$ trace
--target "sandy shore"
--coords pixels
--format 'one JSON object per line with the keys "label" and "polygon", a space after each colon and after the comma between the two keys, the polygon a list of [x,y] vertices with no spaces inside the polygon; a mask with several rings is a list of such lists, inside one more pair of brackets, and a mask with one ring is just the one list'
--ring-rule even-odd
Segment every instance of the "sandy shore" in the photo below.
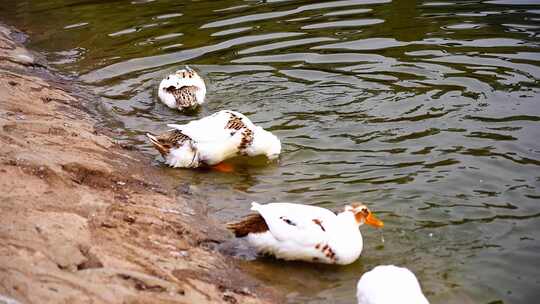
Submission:
{"label": "sandy shore", "polygon": [[31,53],[21,45],[23,35],[0,25],[0,243],[0,303],[267,303],[282,302],[274,293],[238,270],[233,262],[212,248],[227,236],[226,232],[196,206],[177,196],[174,182],[150,165],[150,161],[141,154],[116,144],[105,130],[94,128],[98,120],[85,112],[85,102],[67,81],[55,76]]}

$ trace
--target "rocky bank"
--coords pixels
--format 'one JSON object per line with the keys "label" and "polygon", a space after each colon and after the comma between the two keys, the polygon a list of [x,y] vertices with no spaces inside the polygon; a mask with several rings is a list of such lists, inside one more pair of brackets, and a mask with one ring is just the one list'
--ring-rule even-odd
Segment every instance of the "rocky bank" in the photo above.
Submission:
{"label": "rocky bank", "polygon": [[177,183],[150,165],[150,160],[131,148],[119,146],[105,130],[95,127],[98,120],[86,110],[88,103],[66,79],[53,75],[39,57],[21,46],[24,35],[5,26],[0,27],[0,302],[13,303],[270,303],[281,302],[280,298],[237,269],[234,261],[212,249],[227,236],[226,232],[210,218],[206,217],[200,207],[177,195]]}

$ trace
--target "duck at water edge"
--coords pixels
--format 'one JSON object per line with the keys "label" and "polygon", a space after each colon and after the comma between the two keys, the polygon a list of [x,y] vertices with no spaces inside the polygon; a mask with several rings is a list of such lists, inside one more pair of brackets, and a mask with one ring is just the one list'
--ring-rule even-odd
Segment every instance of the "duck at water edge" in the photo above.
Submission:
{"label": "duck at water edge", "polygon": [[270,160],[276,159],[281,151],[281,142],[276,136],[260,127],[255,125],[245,116],[239,112],[224,110],[198,120],[192,121],[185,125],[167,124],[172,129],[160,135],[146,134],[150,141],[163,157],[167,165],[178,168],[195,168],[205,166],[212,166],[221,171],[232,171],[231,167],[221,163],[225,160],[240,155],[251,156],[264,155]]}
{"label": "duck at water edge", "polygon": [[324,208],[307,205],[288,203],[272,203],[263,205],[253,202],[251,209],[257,213],[247,216],[239,222],[231,223],[226,226],[238,237],[245,237],[249,243],[253,245],[259,253],[272,255],[280,259],[345,265],[354,262],[361,254],[363,247],[363,241],[359,228],[363,223],[379,228],[384,226],[383,222],[375,217],[371,211],[363,204],[355,203],[345,206],[344,211],[338,214]]}

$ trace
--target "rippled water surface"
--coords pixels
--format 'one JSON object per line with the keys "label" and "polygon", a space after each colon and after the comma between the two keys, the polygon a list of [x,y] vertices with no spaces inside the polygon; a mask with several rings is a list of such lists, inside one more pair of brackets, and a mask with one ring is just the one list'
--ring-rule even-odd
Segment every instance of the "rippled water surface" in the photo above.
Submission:
{"label": "rippled water surface", "polygon": [[[31,33],[31,47],[44,51],[53,67],[71,75],[101,96],[96,108],[107,116],[109,124],[119,132],[119,140],[136,145],[146,153],[156,156],[154,165],[177,177],[180,185],[191,183],[195,198],[208,202],[213,213],[224,222],[248,212],[249,202],[294,201],[335,208],[356,200],[365,201],[386,223],[383,244],[381,232],[362,226],[366,246],[361,260],[347,267],[337,267],[256,259],[238,243],[238,255],[245,270],[286,294],[290,303],[354,303],[354,286],[361,273],[382,262],[403,265],[415,270],[431,303],[536,303],[540,294],[540,85],[540,1],[527,0],[465,1],[354,0],[334,1],[189,1],[143,0],[123,1],[0,1],[0,17]],[[182,123],[224,109],[239,110],[283,139],[284,152],[278,164],[255,158],[232,174],[168,169],[144,139],[143,133],[164,131],[166,122]],[[158,103],[156,89],[161,78],[186,63],[195,68],[209,81],[207,102],[199,113],[187,117]]]}

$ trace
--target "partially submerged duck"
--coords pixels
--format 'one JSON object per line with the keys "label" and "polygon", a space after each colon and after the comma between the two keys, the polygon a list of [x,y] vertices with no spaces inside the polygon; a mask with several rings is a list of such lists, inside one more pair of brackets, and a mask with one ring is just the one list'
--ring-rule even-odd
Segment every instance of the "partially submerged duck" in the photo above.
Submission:
{"label": "partially submerged duck", "polygon": [[411,271],[406,268],[389,265],[382,265],[376,267],[370,271],[363,274],[357,285],[357,296],[358,304],[392,304],[399,303],[422,304],[430,304],[422,292],[420,285],[416,277]]}
{"label": "partially submerged duck", "polygon": [[163,79],[160,84],[159,87],[158,95],[161,101],[170,108],[175,108],[181,110],[193,109],[205,102],[206,87],[203,79],[198,74],[196,71],[187,66],[183,69],[179,70]]}
{"label": "partially submerged duck", "polygon": [[384,226],[383,222],[376,218],[364,204],[355,203],[345,206],[344,211],[338,214],[324,208],[307,205],[288,203],[272,203],[263,205],[253,202],[250,210],[257,211],[238,222],[228,224],[227,228],[234,232],[236,237],[244,237],[256,248],[259,253],[269,254],[281,259],[344,265],[354,262],[361,254],[363,247],[363,241],[359,228],[363,223],[379,228]]}
{"label": "partially submerged duck", "polygon": [[[264,155],[271,160],[277,158],[281,151],[281,143],[276,136],[260,127],[255,125],[245,116],[239,112],[224,110],[198,120],[192,121],[184,125],[168,124],[172,129],[160,135],[146,134],[151,142],[164,158],[167,165],[179,168],[195,168],[203,166],[212,166],[220,164],[225,160],[238,155],[254,156]],[[217,170],[230,171],[230,167],[218,165]]]}

